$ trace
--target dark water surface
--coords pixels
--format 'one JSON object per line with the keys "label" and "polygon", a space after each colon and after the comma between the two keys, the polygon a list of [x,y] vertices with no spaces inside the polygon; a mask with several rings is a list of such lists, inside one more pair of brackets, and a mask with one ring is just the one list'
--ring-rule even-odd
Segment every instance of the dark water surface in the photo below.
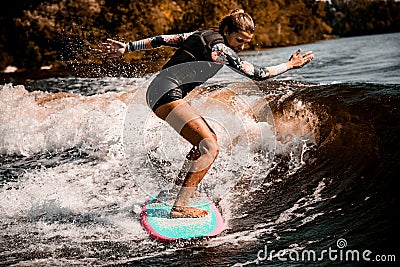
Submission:
{"label": "dark water surface", "polygon": [[[5,84],[0,87],[0,266],[252,266],[256,265],[285,266],[363,266],[371,264],[394,266],[399,259],[399,199],[400,117],[400,33],[330,40],[301,46],[303,51],[312,50],[317,58],[303,69],[288,72],[275,79],[251,85],[246,80],[225,71],[190,97],[192,104],[206,117],[218,136],[221,149],[218,159],[202,182],[201,189],[216,201],[227,223],[226,231],[216,237],[166,244],[151,240],[139,224],[140,207],[149,193],[169,184],[176,175],[190,146],[165,124],[153,115],[145,104],[145,91],[155,74],[151,74],[138,78],[79,78],[73,77],[28,81],[24,84]],[[298,47],[286,47],[269,50],[243,53],[243,57],[256,64],[277,64],[288,58]]]}

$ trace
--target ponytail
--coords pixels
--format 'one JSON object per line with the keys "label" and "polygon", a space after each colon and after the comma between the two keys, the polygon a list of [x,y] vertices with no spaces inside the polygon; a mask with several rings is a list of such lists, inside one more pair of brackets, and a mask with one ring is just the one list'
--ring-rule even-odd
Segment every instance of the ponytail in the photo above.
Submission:
{"label": "ponytail", "polygon": [[253,20],[249,14],[247,13],[242,9],[235,9],[228,15],[223,18],[220,23],[219,28],[219,33],[223,35],[224,30],[227,29],[229,33],[242,31],[250,33],[254,33],[254,28],[255,28]]}

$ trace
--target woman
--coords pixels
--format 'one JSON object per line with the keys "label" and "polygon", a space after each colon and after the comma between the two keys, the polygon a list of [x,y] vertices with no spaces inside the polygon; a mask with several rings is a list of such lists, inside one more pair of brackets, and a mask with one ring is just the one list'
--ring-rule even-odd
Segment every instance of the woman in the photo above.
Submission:
{"label": "woman", "polygon": [[[207,123],[199,114],[184,98],[186,94],[217,72],[219,68],[211,67],[209,74],[191,83],[182,82],[182,77],[176,74],[188,70],[187,66],[177,71],[171,71],[181,63],[205,61],[228,65],[254,80],[264,80],[283,73],[291,69],[302,67],[313,59],[312,51],[300,55],[300,49],[295,52],[287,62],[272,67],[257,67],[248,62],[241,60],[236,53],[243,50],[246,43],[250,42],[254,33],[254,23],[250,15],[241,10],[235,10],[221,20],[218,32],[211,30],[199,31],[173,35],[162,35],[132,42],[125,43],[109,39],[101,47],[102,53],[107,53],[109,57],[121,56],[126,52],[156,48],[162,46],[168,46],[177,47],[178,49],[169,61],[163,67],[164,71],[154,79],[147,92],[147,103],[158,117],[166,121],[183,137],[194,146],[187,156],[185,177],[170,213],[170,217],[201,217],[206,215],[208,211],[188,206],[189,199],[194,193],[198,185],[209,169],[219,153],[219,148],[216,135]],[[189,65],[196,68],[197,64]]]}

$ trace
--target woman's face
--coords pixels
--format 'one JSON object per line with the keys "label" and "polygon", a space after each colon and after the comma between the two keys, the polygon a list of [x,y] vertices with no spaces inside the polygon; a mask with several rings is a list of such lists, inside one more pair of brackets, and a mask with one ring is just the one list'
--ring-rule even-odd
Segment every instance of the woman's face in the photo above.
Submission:
{"label": "woman's face", "polygon": [[239,52],[243,50],[245,45],[245,44],[250,42],[254,34],[243,31],[235,32],[230,33],[226,30],[224,33],[226,41],[227,41],[227,45],[231,48],[236,52]]}

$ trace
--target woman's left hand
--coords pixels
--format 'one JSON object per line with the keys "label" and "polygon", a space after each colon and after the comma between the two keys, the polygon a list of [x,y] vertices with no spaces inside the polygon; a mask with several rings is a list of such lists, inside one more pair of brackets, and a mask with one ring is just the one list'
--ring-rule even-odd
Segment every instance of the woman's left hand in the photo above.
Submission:
{"label": "woman's left hand", "polygon": [[126,51],[126,46],[128,46],[124,43],[116,40],[111,39],[107,39],[107,42],[102,44],[99,51],[111,58],[114,57],[118,57],[123,55]]}
{"label": "woman's left hand", "polygon": [[302,49],[298,49],[290,58],[288,62],[286,63],[289,70],[290,69],[295,69],[303,67],[305,65],[315,58],[313,54],[312,51],[305,52],[304,54],[300,54],[301,50]]}

